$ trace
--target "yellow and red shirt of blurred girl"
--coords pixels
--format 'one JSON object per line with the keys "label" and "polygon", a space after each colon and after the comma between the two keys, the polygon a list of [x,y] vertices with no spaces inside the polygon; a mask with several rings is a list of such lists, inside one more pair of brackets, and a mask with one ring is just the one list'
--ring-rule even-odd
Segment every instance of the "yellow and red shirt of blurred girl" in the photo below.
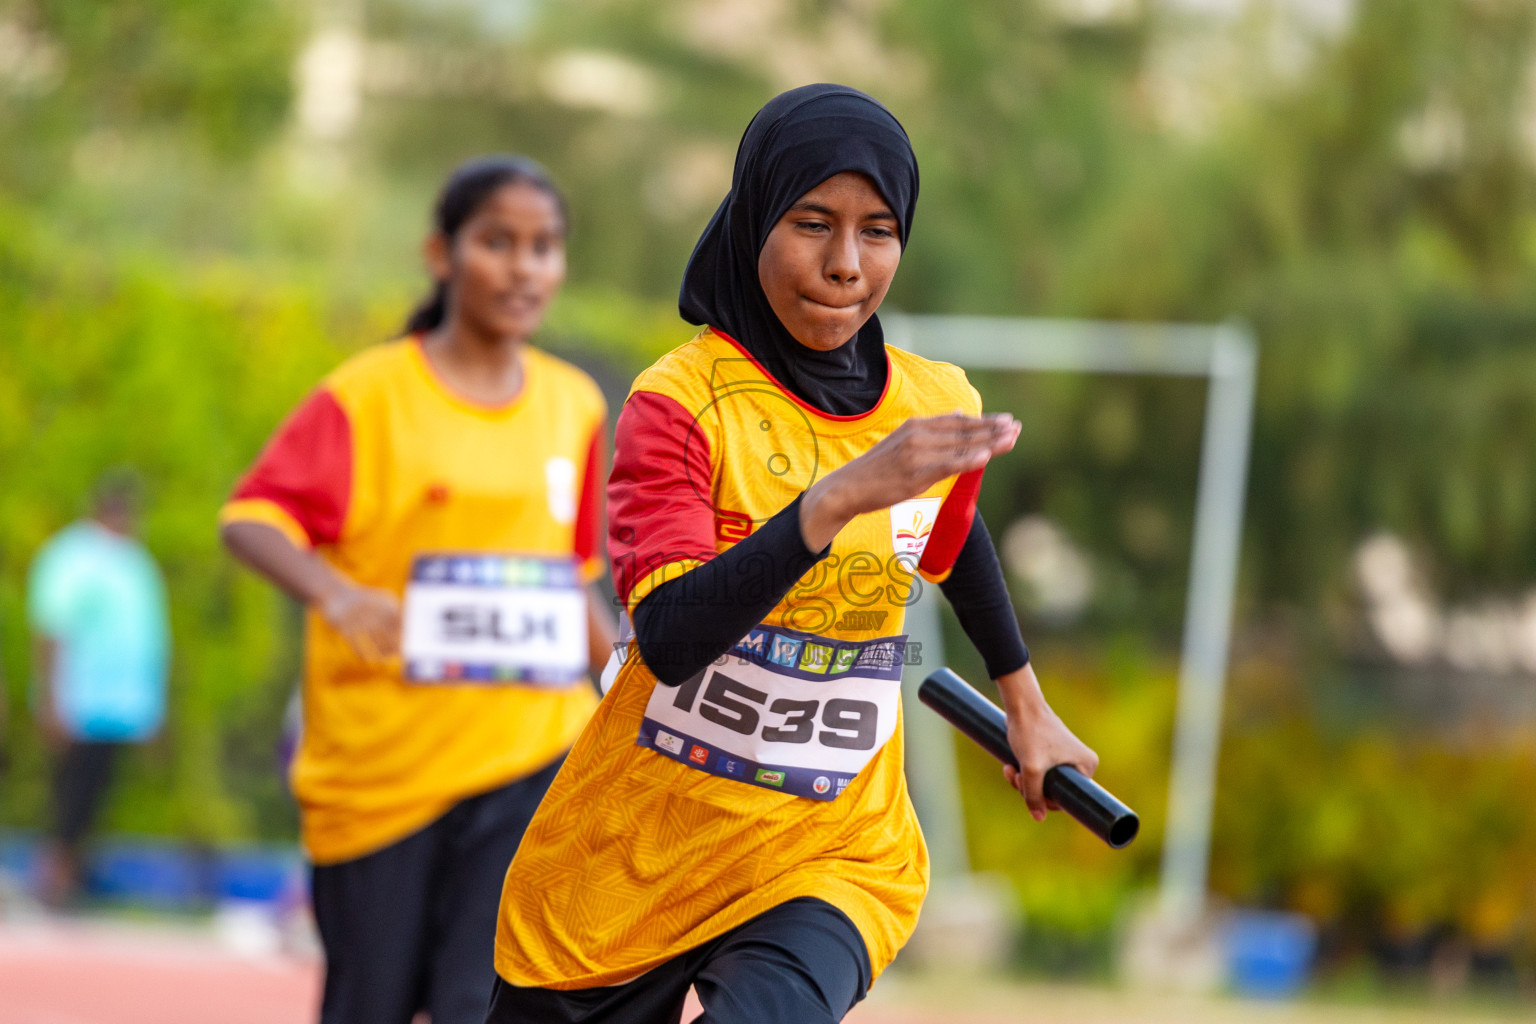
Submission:
{"label": "yellow and red shirt of blurred girl", "polygon": [[[423,554],[502,554],[577,560],[587,581],[603,569],[597,553],[602,486],[605,406],[599,389],[584,372],[532,347],[523,349],[524,383],[520,396],[504,406],[483,406],[454,393],[436,376],[416,338],[408,338],[366,350],[331,373],[278,430],[221,513],[221,522],[251,521],[270,524],[302,548],[311,548],[354,582],[404,595],[414,559]],[[498,685],[406,682],[398,658],[376,664],[364,661],[315,610],[306,615],[302,737],[290,776],[301,809],[304,847],[317,864],[336,863],[379,849],[425,826],[461,799],[513,781],[541,768],[571,746],[597,701],[585,683],[559,689]]]}

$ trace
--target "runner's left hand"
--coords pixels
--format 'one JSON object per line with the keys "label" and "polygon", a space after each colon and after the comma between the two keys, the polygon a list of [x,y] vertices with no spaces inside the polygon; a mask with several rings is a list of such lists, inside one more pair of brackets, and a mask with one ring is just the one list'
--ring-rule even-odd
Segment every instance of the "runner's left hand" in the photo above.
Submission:
{"label": "runner's left hand", "polygon": [[1003,770],[1006,780],[1024,796],[1033,817],[1038,821],[1045,818],[1047,811],[1061,809],[1054,802],[1046,799],[1043,792],[1043,778],[1050,768],[1064,764],[1072,765],[1091,779],[1098,765],[1098,755],[1071,732],[1046,702],[1030,665],[997,680],[1007,714],[1008,740],[1021,769],[1005,766]]}

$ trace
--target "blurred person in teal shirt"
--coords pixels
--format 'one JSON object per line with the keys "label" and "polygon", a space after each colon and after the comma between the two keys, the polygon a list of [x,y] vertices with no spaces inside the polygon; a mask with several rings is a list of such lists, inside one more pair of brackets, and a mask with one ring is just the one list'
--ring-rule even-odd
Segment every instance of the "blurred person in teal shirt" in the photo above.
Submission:
{"label": "blurred person in teal shirt", "polygon": [[45,738],[55,755],[53,831],[43,859],[42,895],[52,906],[65,904],[78,892],[81,874],[81,847],[111,782],[114,761],[123,746],[153,739],[164,721],[169,639],[165,589],[160,569],[137,538],[138,478],[122,470],[107,473],[95,488],[92,515],[68,526],[47,541],[33,562],[29,579],[28,612],[35,639],[38,673],[36,712]]}

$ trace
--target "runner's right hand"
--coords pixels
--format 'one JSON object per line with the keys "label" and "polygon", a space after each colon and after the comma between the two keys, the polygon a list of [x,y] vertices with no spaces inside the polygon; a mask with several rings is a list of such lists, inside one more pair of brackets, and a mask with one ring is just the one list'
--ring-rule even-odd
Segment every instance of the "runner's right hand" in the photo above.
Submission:
{"label": "runner's right hand", "polygon": [[345,584],[326,597],[318,606],[322,616],[343,637],[358,656],[370,663],[380,662],[400,653],[401,611],[398,599],[391,592],[353,584]]}
{"label": "runner's right hand", "polygon": [[921,494],[943,479],[983,467],[989,459],[1013,448],[1022,426],[1008,413],[975,417],[957,413],[944,416],[911,418],[864,453],[813,485],[802,501],[801,525],[808,548],[820,551],[855,515],[876,511]]}

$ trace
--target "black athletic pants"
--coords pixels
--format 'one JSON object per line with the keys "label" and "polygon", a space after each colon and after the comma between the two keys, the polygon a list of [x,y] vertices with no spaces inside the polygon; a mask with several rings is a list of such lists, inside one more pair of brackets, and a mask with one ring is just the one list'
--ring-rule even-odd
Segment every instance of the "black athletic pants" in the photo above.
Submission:
{"label": "black athletic pants", "polygon": [[704,1010],[693,1024],[834,1024],[867,993],[871,969],[866,948],[855,926],[840,910],[818,899],[796,899],[774,908],[732,930],[649,971],[633,981],[618,986],[573,990],[516,987],[497,979],[486,1024],[679,1024],[688,987],[693,985]]}
{"label": "black athletic pants", "polygon": [[72,852],[77,851],[94,823],[112,779],[114,763],[123,744],[115,742],[72,740],[60,756],[54,772],[54,835],[62,847]]}
{"label": "black athletic pants", "polygon": [[326,972],[320,1024],[409,1024],[418,1010],[427,1010],[433,1024],[482,1024],[494,981],[493,946],[504,876],[530,819],[559,768],[560,759],[532,776],[462,801],[426,828],[374,853],[350,861],[315,867],[312,874],[315,916],[326,955]]}

